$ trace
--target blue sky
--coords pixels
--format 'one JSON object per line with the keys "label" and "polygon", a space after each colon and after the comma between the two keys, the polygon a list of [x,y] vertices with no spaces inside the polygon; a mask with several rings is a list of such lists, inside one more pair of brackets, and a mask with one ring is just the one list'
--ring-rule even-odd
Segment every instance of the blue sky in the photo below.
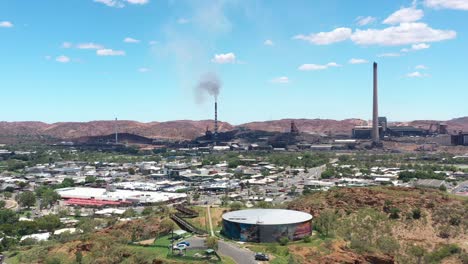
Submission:
{"label": "blue sky", "polygon": [[196,101],[194,91],[200,76],[208,72],[217,73],[223,84],[219,98],[219,119],[236,124],[251,121],[287,118],[329,118],[334,119],[357,118],[369,119],[371,115],[372,61],[379,62],[380,115],[387,115],[389,120],[446,119],[468,115],[468,83],[466,63],[468,59],[468,0],[377,1],[373,0],[279,1],[203,0],[0,0],[0,86],[1,92],[0,121],[38,120],[48,122],[104,120],[116,118],[143,121],[160,121],[184,119],[212,119],[212,99],[208,98],[202,103]]}

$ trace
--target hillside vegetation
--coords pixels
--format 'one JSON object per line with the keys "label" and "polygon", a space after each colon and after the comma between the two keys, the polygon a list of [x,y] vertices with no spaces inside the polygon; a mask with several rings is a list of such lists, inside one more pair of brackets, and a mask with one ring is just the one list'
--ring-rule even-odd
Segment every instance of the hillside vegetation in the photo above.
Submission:
{"label": "hillside vegetation", "polygon": [[468,200],[455,198],[436,190],[387,187],[389,188],[376,187],[374,188],[350,188],[334,189],[328,192],[319,192],[308,195],[290,203],[288,208],[311,213],[314,217],[313,223],[318,235],[323,238],[325,250],[318,251],[312,247],[296,246],[291,245],[290,251],[303,257],[299,262],[306,263],[468,263],[468,238],[467,234],[468,220]]}

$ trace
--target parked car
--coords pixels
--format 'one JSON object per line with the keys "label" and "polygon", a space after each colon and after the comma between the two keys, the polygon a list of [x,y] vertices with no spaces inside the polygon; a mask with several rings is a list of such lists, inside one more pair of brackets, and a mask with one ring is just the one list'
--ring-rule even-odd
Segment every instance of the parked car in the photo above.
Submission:
{"label": "parked car", "polygon": [[255,255],[255,260],[264,261],[269,261],[269,259],[268,255],[264,254],[266,253],[257,252]]}
{"label": "parked car", "polygon": [[186,241],[182,241],[178,243],[177,242],[177,246],[181,245],[185,245],[187,247],[191,246],[190,245],[190,243]]}
{"label": "parked car", "polygon": [[178,245],[174,245],[173,249],[182,250],[183,250],[187,249],[187,245],[183,244],[176,244]]}

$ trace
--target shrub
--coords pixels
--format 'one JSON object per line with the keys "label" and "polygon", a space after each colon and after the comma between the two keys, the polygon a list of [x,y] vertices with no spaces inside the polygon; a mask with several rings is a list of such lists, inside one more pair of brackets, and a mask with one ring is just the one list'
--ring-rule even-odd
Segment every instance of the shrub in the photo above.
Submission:
{"label": "shrub", "polygon": [[444,185],[440,185],[439,189],[440,191],[445,192],[447,191],[447,187]]}
{"label": "shrub", "polygon": [[450,225],[457,226],[461,223],[461,220],[459,216],[457,215],[453,216],[452,216],[449,221],[450,223]]}
{"label": "shrub", "polygon": [[309,236],[307,236],[303,238],[303,242],[308,243],[312,242],[311,241],[311,237]]}
{"label": "shrub", "polygon": [[244,205],[240,202],[232,202],[229,206],[231,210],[231,211],[235,211],[240,210],[243,206]]}
{"label": "shrub", "polygon": [[286,237],[280,237],[278,240],[279,244],[283,246],[287,245],[289,243],[289,239]]}
{"label": "shrub", "polygon": [[209,236],[211,237],[206,238],[205,243],[207,247],[212,249],[217,250],[218,246],[218,238],[213,236]]}
{"label": "shrub", "polygon": [[451,231],[450,226],[443,226],[439,228],[439,232],[438,236],[445,239],[449,238],[451,234]]}
{"label": "shrub", "polygon": [[397,252],[400,247],[400,246],[397,240],[394,238],[390,236],[382,236],[377,239],[377,243],[376,243],[378,248],[385,253],[390,254]]}
{"label": "shrub", "polygon": [[314,228],[321,234],[325,236],[333,235],[334,232],[336,227],[336,221],[338,220],[338,216],[335,212],[335,211],[330,209],[324,211],[315,219],[315,223]]}
{"label": "shrub", "polygon": [[400,209],[394,207],[390,209],[390,218],[393,219],[398,219],[399,217]]}
{"label": "shrub", "polygon": [[420,219],[421,217],[421,210],[418,208],[412,210],[412,215],[413,219]]}
{"label": "shrub", "polygon": [[436,250],[435,250],[429,254],[426,258],[427,262],[432,263],[440,263],[443,259],[452,255],[461,253],[461,249],[458,245],[454,244],[450,244],[448,245],[444,245]]}

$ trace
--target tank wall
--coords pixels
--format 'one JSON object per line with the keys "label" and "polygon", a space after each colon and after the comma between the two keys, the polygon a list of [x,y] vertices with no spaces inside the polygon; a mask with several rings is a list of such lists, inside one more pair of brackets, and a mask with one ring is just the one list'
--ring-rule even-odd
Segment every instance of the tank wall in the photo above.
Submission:
{"label": "tank wall", "polygon": [[300,223],[279,225],[264,225],[244,224],[223,220],[223,234],[229,238],[235,240],[247,242],[277,242],[282,237],[287,237],[291,240],[298,240],[311,235],[312,229],[311,221],[308,221]]}

